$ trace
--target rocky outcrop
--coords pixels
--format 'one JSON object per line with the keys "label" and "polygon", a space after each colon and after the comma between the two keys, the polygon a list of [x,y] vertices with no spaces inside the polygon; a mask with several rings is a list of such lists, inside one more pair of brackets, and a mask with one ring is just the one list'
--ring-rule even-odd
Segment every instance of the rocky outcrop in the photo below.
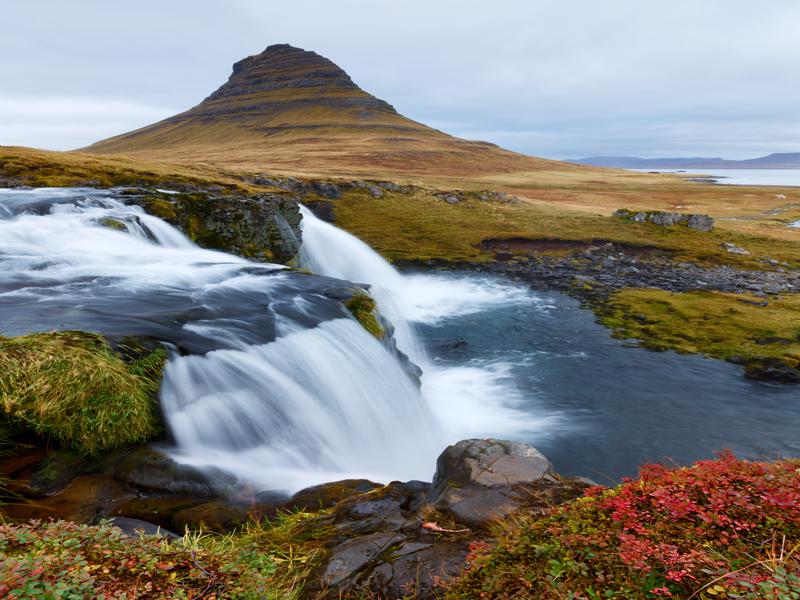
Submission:
{"label": "rocky outcrop", "polygon": [[532,446],[511,441],[474,439],[462,441],[447,448],[438,459],[432,488],[431,501],[438,510],[452,515],[458,522],[474,527],[483,527],[518,510],[524,500],[519,495],[519,487],[528,484],[555,481],[551,474],[552,464]]}
{"label": "rocky outcrop", "polygon": [[682,224],[692,229],[702,232],[707,232],[712,230],[714,226],[714,219],[708,215],[698,214],[688,214],[659,211],[645,211],[635,212],[625,209],[619,209],[613,213],[613,216],[627,221],[642,223],[647,222],[666,227]]}
{"label": "rocky outcrop", "polygon": [[299,226],[301,218],[297,201],[294,197],[277,194],[262,194],[254,196],[206,193],[168,194],[151,192],[142,195],[128,193],[126,203],[142,206],[146,212],[159,217],[182,230],[186,235],[203,247],[222,250],[256,260],[286,264],[294,261],[299,250],[301,236]]}

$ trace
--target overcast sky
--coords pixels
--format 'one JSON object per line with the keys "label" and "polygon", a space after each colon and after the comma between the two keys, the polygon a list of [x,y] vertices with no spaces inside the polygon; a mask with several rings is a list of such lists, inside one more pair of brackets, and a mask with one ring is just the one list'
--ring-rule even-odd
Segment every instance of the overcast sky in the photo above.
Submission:
{"label": "overcast sky", "polygon": [[753,157],[775,151],[800,151],[800,0],[313,0],[0,0],[0,143],[68,150],[148,124],[195,105],[227,79],[232,63],[273,43],[288,43],[320,53],[343,67],[362,88],[389,102],[407,116],[461,137],[488,140],[528,154],[560,158],[601,155]]}

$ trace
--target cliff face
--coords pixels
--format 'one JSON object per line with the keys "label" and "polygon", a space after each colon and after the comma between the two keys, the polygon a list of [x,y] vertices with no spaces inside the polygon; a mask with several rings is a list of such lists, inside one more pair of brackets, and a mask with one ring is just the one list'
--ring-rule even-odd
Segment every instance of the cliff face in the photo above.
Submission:
{"label": "cliff face", "polygon": [[96,153],[129,155],[141,158],[221,165],[236,170],[278,172],[313,175],[454,175],[485,174],[551,168],[573,170],[581,168],[525,156],[504,150],[492,144],[459,139],[407,118],[400,114],[388,103],[364,91],[338,65],[316,53],[283,44],[270,46],[263,52],[236,62],[229,80],[194,108],[139,130],[98,142],[84,150]]}

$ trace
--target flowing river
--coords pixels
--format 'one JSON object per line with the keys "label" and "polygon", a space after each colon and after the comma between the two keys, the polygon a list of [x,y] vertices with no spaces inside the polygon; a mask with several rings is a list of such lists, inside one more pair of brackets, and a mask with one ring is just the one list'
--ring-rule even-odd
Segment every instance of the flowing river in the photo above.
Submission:
{"label": "flowing river", "polygon": [[[800,404],[797,389],[745,381],[734,365],[698,357],[649,352],[614,340],[574,301],[558,293],[533,292],[523,284],[465,273],[400,274],[360,240],[304,212],[301,262],[318,277],[199,248],[169,224],[121,202],[111,191],[74,189],[0,190],[0,335],[14,335],[57,329],[100,331],[114,338],[135,335],[158,339],[171,351],[160,393],[162,409],[174,442],[170,450],[180,461],[223,468],[262,489],[293,491],[310,484],[352,477],[430,480],[436,457],[446,444],[467,437],[507,437],[535,443],[564,473],[588,475],[598,480],[629,475],[645,460],[673,459],[683,464],[727,447],[749,457],[799,454]],[[342,279],[370,285],[384,315],[393,323],[398,348],[423,370],[420,388],[398,355],[363,330],[340,304],[353,287]]]}

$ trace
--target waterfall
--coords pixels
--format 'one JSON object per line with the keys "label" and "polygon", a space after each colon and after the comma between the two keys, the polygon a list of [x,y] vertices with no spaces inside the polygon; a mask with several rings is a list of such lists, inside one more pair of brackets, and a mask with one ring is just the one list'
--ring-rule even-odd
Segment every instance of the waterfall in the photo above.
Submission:
{"label": "waterfall", "polygon": [[13,335],[56,329],[86,329],[116,337],[145,336],[162,341],[172,352],[165,369],[160,395],[165,419],[175,441],[174,455],[183,462],[225,468],[261,489],[293,491],[305,486],[350,477],[366,477],[381,481],[396,479],[429,479],[443,439],[434,417],[419,391],[395,357],[353,319],[337,299],[353,287],[347,282],[288,271],[279,266],[255,263],[225,253],[201,249],[168,224],[134,206],[125,206],[111,191],[73,190],[0,190],[0,335]]}
{"label": "waterfall", "polygon": [[368,284],[382,312],[394,325],[398,347],[423,369],[422,394],[441,425],[448,443],[471,437],[501,436],[518,437],[535,430],[540,431],[554,420],[546,416],[535,418],[518,408],[525,404],[525,395],[516,387],[509,364],[503,361],[443,366],[429,358],[415,330],[419,324],[430,324],[475,313],[494,305],[535,302],[535,298],[523,287],[485,277],[430,274],[403,275],[365,243],[349,233],[319,219],[305,207],[301,207],[302,246],[300,252],[301,265],[316,273]]}

